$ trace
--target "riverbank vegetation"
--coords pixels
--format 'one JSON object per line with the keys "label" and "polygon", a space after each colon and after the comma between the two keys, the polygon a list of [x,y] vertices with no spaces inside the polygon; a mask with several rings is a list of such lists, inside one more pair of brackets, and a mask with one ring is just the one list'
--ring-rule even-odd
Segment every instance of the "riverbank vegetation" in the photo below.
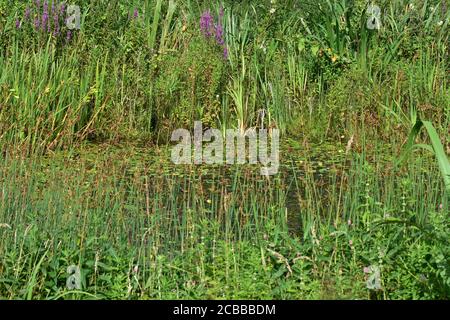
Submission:
{"label": "riverbank vegetation", "polygon": [[[448,299],[450,294],[449,199],[450,110],[449,73],[449,13],[447,1],[419,0],[381,0],[373,2],[353,0],[280,1],[129,0],[55,1],[0,1],[0,297],[8,299],[353,299]],[[276,176],[261,177],[258,165],[175,165],[170,161],[171,133],[178,128],[192,129],[194,121],[219,130],[261,128],[281,130],[280,169]],[[80,29],[67,27],[68,5],[80,6]],[[80,283],[73,288],[67,284],[69,265],[80,269]]]}

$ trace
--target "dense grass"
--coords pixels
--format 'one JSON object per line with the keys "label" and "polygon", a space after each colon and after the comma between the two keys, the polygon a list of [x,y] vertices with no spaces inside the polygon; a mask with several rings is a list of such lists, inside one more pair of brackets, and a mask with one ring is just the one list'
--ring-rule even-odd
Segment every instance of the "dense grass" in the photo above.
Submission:
{"label": "dense grass", "polygon": [[[33,1],[0,1],[0,297],[10,299],[107,298],[167,299],[172,298],[244,298],[446,299],[450,296],[448,159],[450,135],[449,49],[449,13],[447,1],[380,1],[382,29],[367,29],[367,1],[222,1],[223,17],[217,1],[181,0],[116,1],[112,0],[71,1],[81,6],[81,28],[68,37],[65,28],[60,35],[36,28],[24,13]],[[218,129],[278,128],[282,131],[281,172],[272,178],[261,177],[257,166],[171,166],[168,140],[173,128],[192,128],[195,119]],[[224,46],[203,35],[198,21],[207,9],[224,27]],[[67,289],[67,266],[76,265],[82,269],[81,290]],[[375,290],[366,284],[371,266],[380,268],[380,288]],[[410,153],[413,143],[423,147]],[[407,153],[400,157],[404,143]]]}
{"label": "dense grass", "polygon": [[[448,280],[448,219],[444,210],[448,204],[436,171],[411,170],[398,176],[391,173],[382,165],[372,166],[360,158],[355,158],[347,168],[343,158],[321,174],[312,171],[317,164],[306,158],[303,165],[294,165],[285,169],[277,178],[268,181],[251,168],[226,170],[210,167],[201,172],[191,168],[176,169],[167,164],[149,165],[147,161],[135,157],[143,150],[130,150],[125,153],[107,149],[90,159],[85,155],[66,155],[55,163],[36,161],[29,165],[7,159],[8,168],[1,173],[2,191],[0,200],[2,251],[1,265],[3,298],[56,298],[63,295],[82,298],[84,294],[70,294],[64,289],[67,265],[80,265],[83,271],[84,291],[97,297],[120,298],[368,298],[370,293],[365,287],[364,266],[377,265],[381,266],[383,290],[374,294],[380,298],[441,298],[447,296]],[[133,161],[121,160],[125,156]]]}

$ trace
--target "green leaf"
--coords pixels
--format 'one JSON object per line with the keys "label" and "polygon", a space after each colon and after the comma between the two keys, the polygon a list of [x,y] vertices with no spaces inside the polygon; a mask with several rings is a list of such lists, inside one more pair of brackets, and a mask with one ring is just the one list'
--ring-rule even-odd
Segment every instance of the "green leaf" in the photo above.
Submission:
{"label": "green leaf", "polygon": [[[436,131],[431,122],[427,121],[422,121],[418,118],[410,133],[407,141],[404,146],[403,150],[400,156],[398,161],[396,162],[396,166],[400,165],[406,158],[411,152],[414,147],[419,147],[427,150],[432,152],[435,156],[438,162],[439,168],[444,181],[445,187],[448,194],[450,194],[450,164],[442,144]],[[430,146],[422,144],[414,144],[414,142],[419,133],[422,126],[424,126],[431,140],[432,148]]]}

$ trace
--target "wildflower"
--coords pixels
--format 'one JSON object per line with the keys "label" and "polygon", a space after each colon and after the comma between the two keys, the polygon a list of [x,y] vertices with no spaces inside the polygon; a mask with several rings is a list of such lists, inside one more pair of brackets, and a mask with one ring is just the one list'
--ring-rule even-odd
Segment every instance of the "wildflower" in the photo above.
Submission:
{"label": "wildflower", "polygon": [[66,40],[69,41],[71,40],[72,36],[72,32],[69,30],[68,29],[66,36]]}
{"label": "wildflower", "polygon": [[438,25],[439,27],[443,25],[443,20],[441,20],[437,23],[437,27]]}
{"label": "wildflower", "polygon": [[213,20],[214,20],[209,10],[203,13],[200,19],[200,27],[203,34],[207,37],[211,36],[212,34],[211,30],[213,29]]}
{"label": "wildflower", "polygon": [[200,29],[203,35],[207,38],[214,36],[216,43],[222,47],[223,47],[223,55],[225,59],[228,59],[228,50],[225,45],[224,32],[223,26],[221,20],[224,14],[224,10],[221,5],[219,12],[219,18],[217,23],[214,22],[214,18],[211,14],[210,10],[205,11],[201,16],[200,21]]}
{"label": "wildflower", "polygon": [[16,19],[15,25],[16,27],[16,29],[20,29],[21,25],[21,21],[20,23],[19,19]]}
{"label": "wildflower", "polygon": [[134,9],[133,16],[134,19],[137,19],[139,16],[138,9]]}
{"label": "wildflower", "polygon": [[271,8],[269,12],[271,13],[269,14],[273,14],[277,11],[276,10],[275,8]]}
{"label": "wildflower", "polygon": [[221,24],[220,23],[216,25],[215,26],[215,38],[217,42],[219,45],[223,45],[224,44],[223,33],[223,28]]}
{"label": "wildflower", "polygon": [[24,18],[26,20],[28,20],[30,16],[31,11],[29,7],[27,7],[25,11]]}
{"label": "wildflower", "polygon": [[44,31],[47,26],[49,16],[48,13],[48,4],[46,0],[43,5],[43,9],[42,22],[41,27]]}
{"label": "wildflower", "polygon": [[59,21],[60,13],[62,16],[62,14],[58,9],[57,7],[53,12],[52,10],[54,19],[58,19]]}
{"label": "wildflower", "polygon": [[364,267],[363,270],[364,273],[366,274],[370,273],[370,267]]}
{"label": "wildflower", "polygon": [[224,59],[228,59],[228,51],[227,47],[224,47],[223,53]]}
{"label": "wildflower", "polygon": [[58,15],[54,15],[54,23],[55,29],[53,34],[56,36],[59,35],[60,31],[59,21],[59,17]]}
{"label": "wildflower", "polygon": [[352,224],[351,218],[350,220],[349,218],[347,222],[348,226],[351,226]]}

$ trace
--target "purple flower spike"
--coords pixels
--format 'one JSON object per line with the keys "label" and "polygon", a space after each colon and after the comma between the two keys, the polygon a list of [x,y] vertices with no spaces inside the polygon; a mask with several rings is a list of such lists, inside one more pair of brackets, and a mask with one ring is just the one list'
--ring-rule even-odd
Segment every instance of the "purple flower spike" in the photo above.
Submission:
{"label": "purple flower spike", "polygon": [[67,32],[66,39],[68,41],[70,41],[72,38],[72,33],[69,29]]}
{"label": "purple flower spike", "polygon": [[41,27],[44,32],[47,26],[48,19],[48,15],[47,14],[43,14],[42,18],[42,22]]}
{"label": "purple flower spike", "polygon": [[54,34],[59,35],[60,28],[59,23],[59,17],[56,13],[54,16],[54,28],[55,26]]}
{"label": "purple flower spike", "polygon": [[28,20],[30,16],[31,11],[29,7],[27,7],[25,11],[24,18],[26,20]]}
{"label": "purple flower spike", "polygon": [[48,29],[47,25],[49,16],[48,11],[48,4],[46,0],[43,5],[42,26],[41,24],[41,26],[43,31],[45,31],[46,27],[48,31]]}
{"label": "purple flower spike", "polygon": [[218,44],[220,45],[224,45],[223,32],[223,28],[221,24],[220,23],[217,25],[215,25],[215,38]]}
{"label": "purple flower spike", "polygon": [[224,9],[222,5],[220,7],[218,20],[216,24],[214,18],[211,14],[211,10],[204,11],[200,19],[200,29],[202,34],[207,38],[214,36],[214,39],[217,45],[221,46],[223,49],[223,55],[224,59],[228,59],[228,50],[225,43],[224,30],[222,23],[223,18],[224,14]]}
{"label": "purple flower spike", "polygon": [[212,35],[212,31],[214,23],[214,20],[209,10],[203,13],[200,19],[200,27],[202,32],[206,37],[210,37]]}
{"label": "purple flower spike", "polygon": [[225,60],[229,59],[228,58],[228,51],[227,47],[224,47],[223,54]]}
{"label": "purple flower spike", "polygon": [[133,18],[136,19],[140,16],[139,15],[138,9],[134,9]]}
{"label": "purple flower spike", "polygon": [[16,27],[16,29],[20,29],[21,25],[21,23],[19,19],[16,19],[15,25]]}

